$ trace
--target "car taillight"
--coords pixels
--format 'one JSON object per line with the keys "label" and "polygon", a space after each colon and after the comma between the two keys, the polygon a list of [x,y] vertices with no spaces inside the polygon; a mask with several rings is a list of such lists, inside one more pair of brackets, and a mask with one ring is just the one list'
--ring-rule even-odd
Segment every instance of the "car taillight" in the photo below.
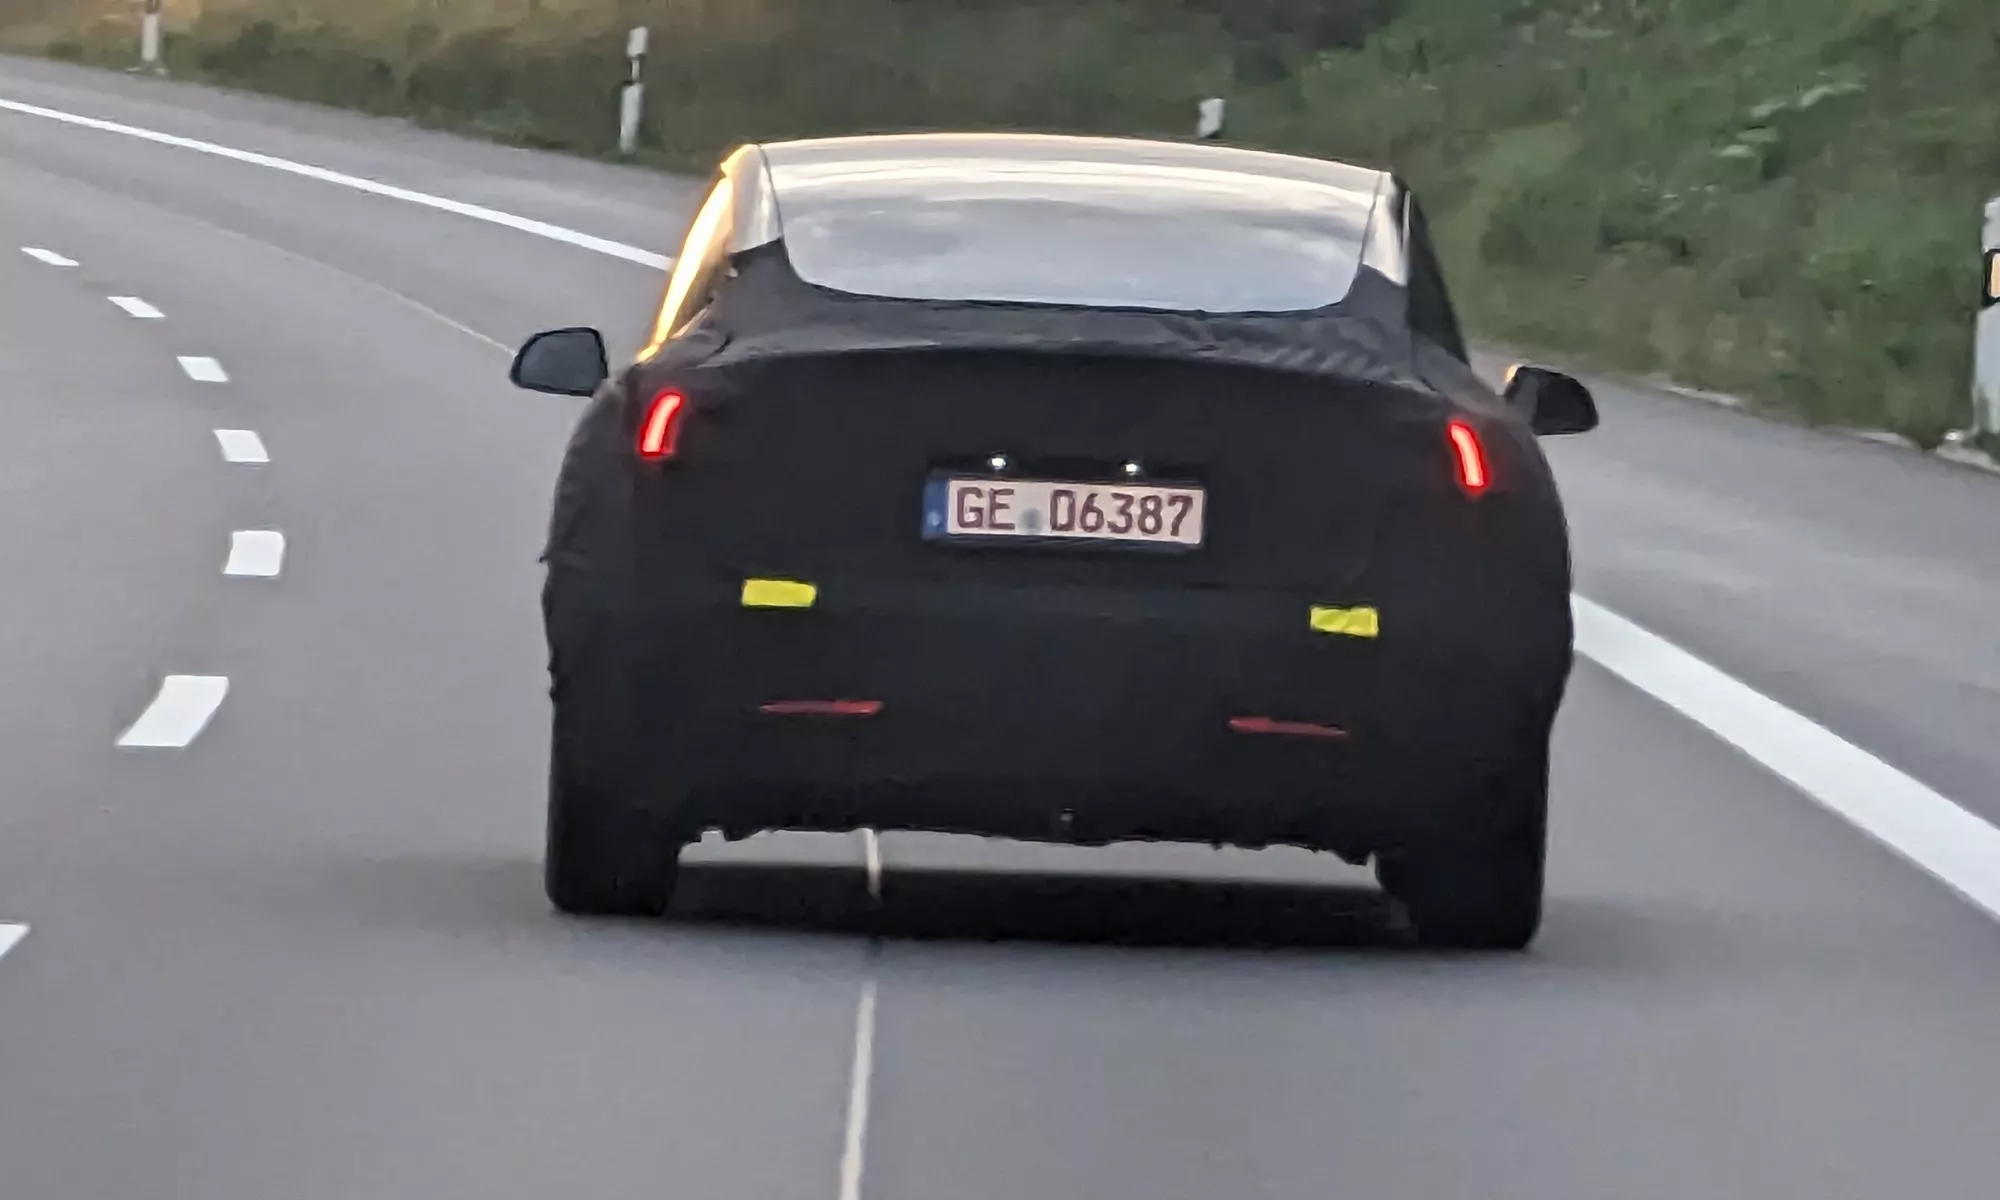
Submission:
{"label": "car taillight", "polygon": [[1448,423],[1447,432],[1453,455],[1458,483],[1468,494],[1476,495],[1484,491],[1490,483],[1490,476],[1482,444],[1471,425],[1461,420],[1453,420]]}
{"label": "car taillight", "polygon": [[663,390],[654,397],[647,410],[640,431],[638,446],[640,457],[651,460],[669,459],[674,456],[682,417],[686,407],[686,397],[676,390]]}

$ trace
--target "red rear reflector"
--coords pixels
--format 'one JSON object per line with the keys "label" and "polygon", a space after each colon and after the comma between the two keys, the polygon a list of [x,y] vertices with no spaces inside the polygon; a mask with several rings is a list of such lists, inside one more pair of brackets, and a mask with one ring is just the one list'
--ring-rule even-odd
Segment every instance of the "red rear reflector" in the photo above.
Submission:
{"label": "red rear reflector", "polygon": [[638,451],[642,457],[650,459],[666,459],[674,456],[681,416],[686,404],[685,396],[677,391],[665,390],[655,396],[648,410],[640,434]]}
{"label": "red rear reflector", "polygon": [[881,700],[784,700],[768,702],[760,706],[760,713],[773,716],[812,715],[867,717],[877,715],[885,707]]}
{"label": "red rear reflector", "polygon": [[1285,736],[1330,739],[1342,739],[1348,736],[1347,731],[1335,726],[1306,722],[1280,720],[1263,716],[1239,716],[1229,719],[1228,726],[1232,732],[1256,735]]}
{"label": "red rear reflector", "polygon": [[1447,430],[1454,454],[1458,482],[1467,492],[1476,494],[1486,489],[1490,480],[1483,448],[1474,429],[1462,420],[1451,420],[1448,425]]}

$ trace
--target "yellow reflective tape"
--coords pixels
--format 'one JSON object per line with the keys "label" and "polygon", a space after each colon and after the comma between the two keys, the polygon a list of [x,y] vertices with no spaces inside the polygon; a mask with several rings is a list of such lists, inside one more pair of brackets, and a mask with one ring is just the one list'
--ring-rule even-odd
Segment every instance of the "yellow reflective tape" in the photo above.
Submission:
{"label": "yellow reflective tape", "polygon": [[752,608],[813,608],[817,593],[816,585],[810,583],[775,579],[745,579],[741,592],[741,605]]}
{"label": "yellow reflective tape", "polygon": [[1373,606],[1347,607],[1312,606],[1310,610],[1310,628],[1318,633],[1376,639],[1379,634],[1379,618],[1377,610]]}

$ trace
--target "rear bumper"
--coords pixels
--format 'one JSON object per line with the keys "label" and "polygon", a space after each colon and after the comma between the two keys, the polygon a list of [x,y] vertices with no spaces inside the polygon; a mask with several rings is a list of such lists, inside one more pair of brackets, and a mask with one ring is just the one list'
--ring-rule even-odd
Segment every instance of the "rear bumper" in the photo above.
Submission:
{"label": "rear bumper", "polygon": [[[676,825],[739,836],[765,829],[906,829],[1083,842],[1147,839],[1253,845],[1287,843],[1360,852],[1450,826],[1512,817],[1484,811],[1485,780],[1546,732],[1568,670],[1568,608],[1560,608],[1560,629],[1502,637],[1472,621],[1411,629],[1383,604],[1379,638],[1312,633],[1301,598],[1187,590],[1145,597],[1074,589],[1015,591],[938,583],[892,589],[826,586],[812,610],[743,610],[732,591],[657,598],[643,615],[552,609],[551,640],[572,676],[558,691],[574,728],[599,731],[593,763],[619,776],[614,792],[634,804],[671,809]],[[872,715],[769,715],[774,701],[879,701]],[[1337,728],[1344,736],[1289,736],[1232,731],[1241,716]]]}

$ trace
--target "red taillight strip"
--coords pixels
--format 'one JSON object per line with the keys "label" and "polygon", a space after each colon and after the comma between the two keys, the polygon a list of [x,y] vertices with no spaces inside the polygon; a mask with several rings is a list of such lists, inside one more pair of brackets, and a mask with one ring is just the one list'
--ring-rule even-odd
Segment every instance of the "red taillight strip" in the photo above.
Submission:
{"label": "red taillight strip", "polygon": [[768,702],[760,705],[759,711],[766,715],[780,716],[811,715],[869,717],[879,714],[885,706],[881,700],[784,700]]}
{"label": "red taillight strip", "polygon": [[1238,716],[1228,720],[1228,727],[1232,732],[1257,735],[1304,737],[1324,739],[1343,739],[1349,736],[1346,730],[1335,726],[1308,722],[1281,720],[1265,716]]}
{"label": "red taillight strip", "polygon": [[675,453],[681,415],[686,405],[686,398],[682,393],[672,390],[664,390],[657,394],[652,401],[641,428],[638,448],[641,456],[648,459],[665,459],[673,457]]}
{"label": "red taillight strip", "polygon": [[1448,423],[1447,432],[1454,454],[1458,482],[1467,493],[1477,494],[1484,491],[1491,481],[1483,448],[1475,430],[1466,422],[1454,419]]}

